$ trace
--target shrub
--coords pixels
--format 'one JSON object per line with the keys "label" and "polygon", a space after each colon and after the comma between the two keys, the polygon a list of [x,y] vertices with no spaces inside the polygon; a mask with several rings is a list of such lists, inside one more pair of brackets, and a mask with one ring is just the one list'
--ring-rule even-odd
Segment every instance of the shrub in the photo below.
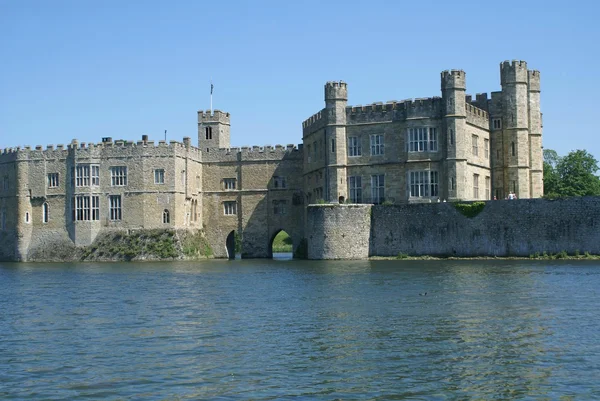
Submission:
{"label": "shrub", "polygon": [[403,253],[399,253],[396,258],[397,259],[406,259],[410,256],[407,254]]}
{"label": "shrub", "polygon": [[454,207],[465,216],[468,218],[472,218],[478,215],[485,207],[485,202],[474,202],[472,203],[454,203]]}

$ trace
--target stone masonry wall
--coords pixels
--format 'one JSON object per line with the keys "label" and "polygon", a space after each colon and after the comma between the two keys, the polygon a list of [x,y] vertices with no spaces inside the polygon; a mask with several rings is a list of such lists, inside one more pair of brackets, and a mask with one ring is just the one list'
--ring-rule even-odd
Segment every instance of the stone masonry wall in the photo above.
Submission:
{"label": "stone masonry wall", "polygon": [[[494,257],[518,256],[526,257],[537,252],[557,253],[563,251],[573,255],[576,251],[600,255],[600,197],[586,197],[556,200],[534,199],[511,201],[488,201],[483,211],[473,218],[467,218],[450,203],[414,204],[386,206],[363,206],[362,215],[357,216],[357,210],[344,207],[308,208],[308,231],[314,238],[309,240],[309,257],[313,259],[364,258],[371,256],[396,256],[401,253],[413,256],[451,256],[464,257],[487,256]],[[363,249],[366,232],[370,233],[368,255]],[[370,230],[365,228],[365,220],[371,208]],[[341,235],[345,233],[351,237],[351,241]]]}
{"label": "stone masonry wall", "polygon": [[307,225],[308,259],[365,259],[369,257],[369,243],[371,220],[371,205],[334,205],[328,204],[326,205],[312,205],[307,208]]}

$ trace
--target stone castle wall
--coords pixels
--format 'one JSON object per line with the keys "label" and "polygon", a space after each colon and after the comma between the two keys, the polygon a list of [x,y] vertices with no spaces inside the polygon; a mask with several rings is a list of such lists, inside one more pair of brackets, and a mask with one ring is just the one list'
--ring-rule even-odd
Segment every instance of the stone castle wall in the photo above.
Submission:
{"label": "stone castle wall", "polygon": [[[500,257],[514,256],[527,257],[532,254],[567,252],[571,254],[588,252],[592,254],[600,254],[600,197],[586,197],[555,200],[531,199],[512,201],[489,201],[481,212],[473,218],[467,218],[450,203],[415,204],[384,206],[363,206],[359,209],[342,205],[331,207],[309,206],[307,219],[309,236],[309,259],[363,259],[369,256],[396,256],[400,254],[415,256],[440,256],[473,257],[477,256]],[[368,250],[364,244],[368,238]]]}

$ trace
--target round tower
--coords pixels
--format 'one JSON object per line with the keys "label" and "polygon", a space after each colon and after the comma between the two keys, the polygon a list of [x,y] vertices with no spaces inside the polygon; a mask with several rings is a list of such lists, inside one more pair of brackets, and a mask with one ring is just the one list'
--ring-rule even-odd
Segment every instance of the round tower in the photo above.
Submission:
{"label": "round tower", "polygon": [[502,112],[503,116],[502,123],[502,139],[505,164],[504,175],[504,194],[514,192],[519,199],[531,197],[530,186],[530,157],[529,116],[528,105],[529,101],[528,86],[529,76],[526,61],[513,60],[500,63],[502,94]]}
{"label": "round tower", "polygon": [[465,95],[466,89],[466,75],[464,71],[460,70],[446,70],[441,73],[441,84],[442,98],[444,106],[444,124],[446,156],[446,167],[447,174],[446,181],[446,185],[442,185],[442,191],[441,196],[450,200],[469,199],[467,179],[467,153],[469,144],[466,129],[466,109],[465,105],[466,99]]}
{"label": "round tower", "polygon": [[335,201],[347,199],[347,186],[346,167],[347,161],[346,128],[347,84],[342,81],[337,82],[327,82],[324,89],[326,106],[325,111],[327,122],[325,129],[325,150],[327,171],[326,169],[327,190],[325,195],[327,201]]}

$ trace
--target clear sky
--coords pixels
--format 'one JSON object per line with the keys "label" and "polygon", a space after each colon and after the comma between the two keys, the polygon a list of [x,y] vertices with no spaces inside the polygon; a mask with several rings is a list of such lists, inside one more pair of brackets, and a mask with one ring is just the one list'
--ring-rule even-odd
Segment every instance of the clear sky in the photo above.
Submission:
{"label": "clear sky", "polygon": [[66,144],[76,137],[83,142],[98,142],[105,136],[138,141],[143,133],[158,141],[168,129],[168,139],[182,140],[185,135],[197,140],[197,111],[210,108],[210,78],[214,83],[214,108],[232,113],[232,146],[301,143],[301,122],[324,106],[322,85],[329,80],[348,81],[349,104],[369,104],[374,102],[440,95],[440,71],[447,69],[464,69],[467,74],[467,93],[500,91],[499,62],[511,59],[527,60],[529,68],[541,70],[544,123],[544,146],[563,155],[574,149],[586,149],[600,160],[600,144],[597,118],[600,87],[600,1],[416,1],[383,0],[375,1],[262,1],[38,0],[0,0],[0,148],[22,145]]}

